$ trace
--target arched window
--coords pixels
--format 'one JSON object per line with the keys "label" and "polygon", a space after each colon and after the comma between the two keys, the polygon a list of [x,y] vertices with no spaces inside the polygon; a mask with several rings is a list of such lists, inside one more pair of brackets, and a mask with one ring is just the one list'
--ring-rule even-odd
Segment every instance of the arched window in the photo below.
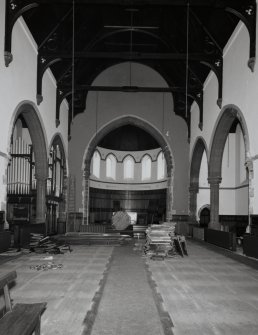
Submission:
{"label": "arched window", "polygon": [[131,156],[127,156],[124,161],[124,178],[127,179],[133,179],[134,177],[134,161],[132,157]]}
{"label": "arched window", "polygon": [[142,180],[150,179],[151,177],[151,158],[147,155],[145,155],[142,160]]}
{"label": "arched window", "polygon": [[100,155],[98,151],[95,151],[93,157],[93,163],[92,172],[95,177],[99,178],[100,176]]}
{"label": "arched window", "polygon": [[116,179],[116,158],[111,154],[109,154],[106,159],[106,177],[109,178]]}
{"label": "arched window", "polygon": [[157,178],[158,180],[163,179],[164,179],[165,175],[165,158],[163,152],[160,152],[159,156],[158,154],[157,163]]}

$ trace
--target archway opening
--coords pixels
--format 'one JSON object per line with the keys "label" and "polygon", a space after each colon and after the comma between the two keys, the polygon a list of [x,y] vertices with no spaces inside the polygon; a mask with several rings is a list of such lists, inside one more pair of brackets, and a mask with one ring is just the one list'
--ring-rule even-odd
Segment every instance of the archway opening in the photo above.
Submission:
{"label": "archway opening", "polygon": [[[98,221],[110,222],[111,215],[118,209],[126,210],[137,220],[133,219],[136,224],[147,224],[172,219],[173,181],[173,172],[172,155],[167,144],[162,135],[155,129],[147,123],[134,117],[125,117],[109,124],[98,132],[86,151],[84,163],[84,198],[83,202],[84,210],[84,223],[90,223]],[[114,164],[116,164],[116,177],[111,179],[106,173],[107,164],[106,159],[110,157],[111,153],[115,157]],[[163,159],[166,163],[166,172],[163,178],[158,180],[157,168],[160,152],[163,156]],[[100,178],[96,178],[93,168],[97,163],[91,160],[95,152],[99,152],[101,157],[100,164]],[[146,168],[151,169],[151,172],[145,172],[149,179],[142,180],[142,165],[146,158],[146,152],[151,159],[151,163],[148,159],[149,164],[145,164]],[[114,131],[123,133],[123,136],[112,136]],[[102,204],[98,208],[96,204],[101,204],[100,198],[102,198]],[[106,201],[101,195],[104,191]],[[131,178],[125,176],[125,170]],[[130,137],[134,138],[134,142],[130,141]],[[135,172],[129,171],[127,170],[133,168]],[[125,138],[124,145],[122,138]],[[126,131],[128,136],[125,135]]]}
{"label": "archway opening", "polygon": [[48,159],[48,170],[47,189],[46,204],[47,208],[46,219],[46,226],[47,234],[60,234],[66,232],[66,214],[67,192],[67,178],[66,159],[63,144],[61,139],[59,135],[56,135],[53,140],[50,149]]}
{"label": "archway opening", "polygon": [[[13,229],[20,230],[16,228],[23,226],[24,236],[24,244],[30,240],[27,238],[30,232],[38,232],[45,233],[45,214],[46,208],[45,203],[47,171],[47,158],[45,140],[40,121],[35,110],[31,104],[25,103],[18,108],[12,129],[10,144],[10,159],[7,170],[7,220]],[[20,243],[20,241],[15,242]]]}
{"label": "archway opening", "polygon": [[205,142],[202,138],[198,138],[196,142],[194,147],[191,161],[190,172],[190,186],[189,193],[190,191],[189,211],[190,219],[192,224],[197,223],[198,219],[197,211],[206,203],[209,198],[209,189],[207,181],[208,176],[208,172],[207,153]]}
{"label": "archway opening", "polygon": [[244,119],[240,111],[234,107],[227,107],[218,122],[214,135],[211,150],[209,164],[209,176],[208,180],[210,184],[210,189],[211,219],[210,228],[234,232],[238,236],[244,233],[249,221],[249,176],[246,167],[246,153],[248,150],[248,134]]}

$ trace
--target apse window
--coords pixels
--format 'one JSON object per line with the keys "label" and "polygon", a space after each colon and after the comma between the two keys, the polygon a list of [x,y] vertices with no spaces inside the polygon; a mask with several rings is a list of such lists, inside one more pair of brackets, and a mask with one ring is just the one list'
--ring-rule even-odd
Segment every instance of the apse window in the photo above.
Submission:
{"label": "apse window", "polygon": [[127,179],[133,179],[134,177],[134,161],[132,157],[129,156],[125,158],[124,163],[124,178]]}
{"label": "apse window", "polygon": [[115,179],[116,177],[116,159],[111,153],[106,159],[106,177],[109,178]]}
{"label": "apse window", "polygon": [[165,158],[163,152],[160,152],[159,156],[158,154],[157,163],[157,179],[160,180],[165,178]]}
{"label": "apse window", "polygon": [[98,151],[95,151],[93,157],[93,164],[92,171],[93,175],[97,178],[100,178],[100,155]]}
{"label": "apse window", "polygon": [[142,180],[147,180],[151,178],[151,158],[147,155],[143,157],[142,162]]}

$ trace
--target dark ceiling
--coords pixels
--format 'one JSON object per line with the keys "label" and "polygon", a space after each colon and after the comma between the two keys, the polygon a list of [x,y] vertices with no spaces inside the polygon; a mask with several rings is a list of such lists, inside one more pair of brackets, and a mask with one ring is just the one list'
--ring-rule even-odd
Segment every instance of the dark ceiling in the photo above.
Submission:
{"label": "dark ceiling", "polygon": [[[240,19],[244,22],[248,29],[250,36],[250,60],[255,56],[255,42],[256,0],[141,0],[7,0],[7,19],[5,44],[6,62],[8,63],[8,52],[11,53],[11,42],[10,38],[12,26],[19,15],[23,16],[38,46],[37,100],[39,104],[44,96],[42,89],[42,78],[45,70],[50,67],[57,81],[57,98],[56,117],[58,126],[60,104],[65,97],[70,105],[70,120],[85,109],[86,96],[88,91],[127,91],[131,92],[152,91],[172,92],[175,104],[175,113],[184,118],[189,128],[190,120],[190,104],[195,100],[200,108],[200,128],[202,124],[202,102],[203,84],[210,70],[214,71],[219,82],[218,97],[219,106],[222,99],[223,49]],[[101,71],[109,66],[125,61],[138,62],[149,66],[159,72],[169,85],[165,88],[137,87],[98,87],[92,86],[92,82]]]}
{"label": "dark ceiling", "polygon": [[154,149],[161,147],[154,138],[150,134],[146,132],[142,129],[131,125],[126,125],[112,131],[101,140],[98,144],[98,146],[109,149],[113,150],[124,151],[142,151]]}

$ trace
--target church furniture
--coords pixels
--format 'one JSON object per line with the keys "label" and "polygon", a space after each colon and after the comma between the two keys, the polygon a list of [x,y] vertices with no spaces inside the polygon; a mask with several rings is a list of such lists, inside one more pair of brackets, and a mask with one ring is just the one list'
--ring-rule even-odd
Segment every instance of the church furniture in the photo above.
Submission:
{"label": "church furniture", "polygon": [[243,252],[246,256],[253,257],[258,259],[258,236],[253,234],[252,235],[246,234],[243,237]]}
{"label": "church furniture", "polygon": [[10,248],[11,244],[11,233],[8,231],[1,231],[0,234],[0,252],[4,252],[8,250]]}
{"label": "church furniture", "polygon": [[9,273],[0,277],[0,291],[5,293],[4,294],[5,305],[3,310],[4,314],[0,321],[0,335],[30,335],[34,333],[36,335],[40,335],[40,330],[41,316],[46,308],[47,302],[25,304],[21,303],[18,303],[12,306],[12,301],[10,297],[9,285],[13,283],[17,277],[16,270]]}
{"label": "church furniture", "polygon": [[204,240],[207,242],[218,246],[232,251],[236,251],[236,234],[232,232],[228,232],[222,231],[206,228],[204,231]]}

